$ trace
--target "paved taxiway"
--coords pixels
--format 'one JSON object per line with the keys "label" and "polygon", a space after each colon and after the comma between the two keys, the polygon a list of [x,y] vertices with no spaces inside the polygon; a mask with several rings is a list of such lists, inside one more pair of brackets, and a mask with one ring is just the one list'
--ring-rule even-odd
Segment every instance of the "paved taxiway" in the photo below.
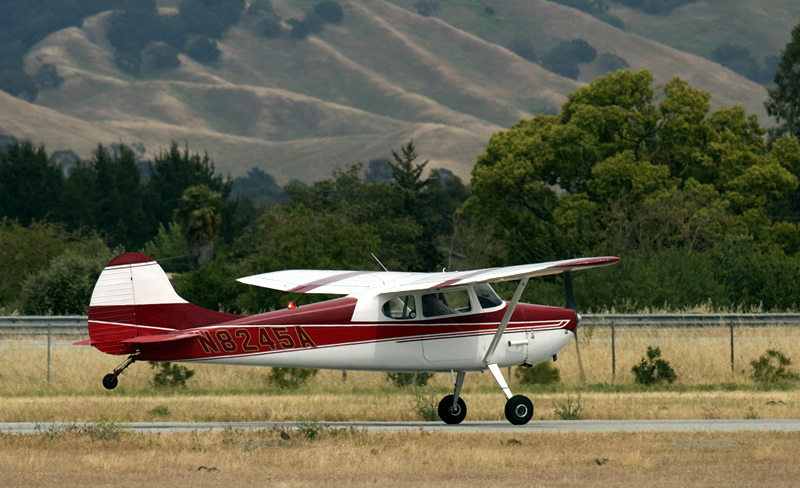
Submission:
{"label": "paved taxiway", "polygon": [[[318,422],[331,428],[352,428],[369,432],[420,431],[458,433],[511,433],[566,432],[596,433],[601,432],[721,432],[744,431],[771,431],[794,432],[800,431],[800,419],[710,420],[679,419],[675,420],[587,420],[565,421],[533,421],[526,425],[516,426],[504,421],[487,422],[477,421],[468,421],[458,425],[446,425],[440,422]],[[210,431],[228,428],[253,430],[276,429],[295,429],[303,423],[293,422],[135,422],[121,424],[124,428],[141,433]],[[0,422],[0,433],[32,434],[71,427],[87,427],[97,424],[80,422],[70,423],[36,423],[26,422],[6,423]]]}

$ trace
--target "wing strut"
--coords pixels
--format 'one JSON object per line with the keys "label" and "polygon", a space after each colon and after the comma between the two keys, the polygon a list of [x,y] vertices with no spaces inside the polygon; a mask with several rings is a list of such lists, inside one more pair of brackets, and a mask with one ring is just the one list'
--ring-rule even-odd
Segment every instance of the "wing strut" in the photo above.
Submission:
{"label": "wing strut", "polygon": [[529,277],[523,277],[520,281],[511,301],[508,306],[483,360],[488,365],[492,362],[492,358],[504,332],[519,301],[522,293],[528,281]]}

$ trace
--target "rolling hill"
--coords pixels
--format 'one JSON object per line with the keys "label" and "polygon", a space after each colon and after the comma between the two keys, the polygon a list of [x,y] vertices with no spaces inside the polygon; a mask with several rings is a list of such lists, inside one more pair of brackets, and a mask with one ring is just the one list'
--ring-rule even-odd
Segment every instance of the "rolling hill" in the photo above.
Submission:
{"label": "rolling hill", "polygon": [[[133,77],[114,65],[114,50],[105,35],[109,12],[86,19],[82,26],[57,31],[33,47],[26,56],[26,71],[33,74],[42,64],[54,64],[65,83],[55,89],[41,91],[33,105],[0,92],[0,133],[44,143],[49,150],[71,149],[86,158],[98,144],[143,142],[150,156],[167,148],[173,139],[195,151],[208,151],[220,171],[236,177],[257,166],[283,183],[295,178],[308,182],[328,177],[335,166],[390,156],[390,151],[413,139],[422,158],[431,160],[429,167],[445,167],[465,179],[492,134],[539,112],[556,113],[568,94],[603,73],[597,62],[582,65],[578,80],[566,79],[518,56],[506,48],[515,36],[527,35],[542,53],[561,40],[583,38],[599,52],[622,56],[634,70],[649,69],[658,84],[677,76],[712,94],[712,107],[740,105],[768,123],[762,104],[767,94],[764,87],[704,58],[659,41],[633,29],[621,30],[579,11],[543,0],[493,2],[496,13],[488,17],[483,4],[470,1],[443,2],[435,17],[417,15],[413,1],[343,0],[344,21],[304,40],[265,39],[243,25],[230,29],[219,43],[220,60],[203,65],[181,54],[179,68]],[[300,16],[313,2],[272,1],[284,19]],[[636,25],[637,14],[627,9],[615,9],[628,25]],[[687,6],[670,14],[679,17]]]}

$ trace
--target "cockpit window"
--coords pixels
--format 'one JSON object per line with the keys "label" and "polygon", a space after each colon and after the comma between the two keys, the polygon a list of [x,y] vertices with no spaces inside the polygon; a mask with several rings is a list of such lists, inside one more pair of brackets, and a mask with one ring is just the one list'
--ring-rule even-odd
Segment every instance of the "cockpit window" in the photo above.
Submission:
{"label": "cockpit window", "polygon": [[422,295],[422,305],[423,313],[426,317],[430,317],[470,312],[472,308],[467,290],[463,289],[460,290],[450,290]]}
{"label": "cockpit window", "polygon": [[413,295],[407,295],[394,297],[388,301],[383,306],[383,313],[386,317],[403,320],[416,318],[416,310],[415,299]]}
{"label": "cockpit window", "polygon": [[485,309],[495,307],[501,305],[503,302],[490,285],[486,283],[481,283],[474,286],[474,290],[475,292],[481,307]]}

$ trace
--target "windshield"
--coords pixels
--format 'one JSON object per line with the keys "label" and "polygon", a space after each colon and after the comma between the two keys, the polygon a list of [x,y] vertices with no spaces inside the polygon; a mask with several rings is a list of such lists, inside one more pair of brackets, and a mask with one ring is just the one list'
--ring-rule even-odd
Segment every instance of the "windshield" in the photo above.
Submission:
{"label": "windshield", "polygon": [[503,303],[503,302],[493,289],[488,283],[481,283],[474,286],[474,290],[475,292],[481,307],[485,309],[497,307]]}

